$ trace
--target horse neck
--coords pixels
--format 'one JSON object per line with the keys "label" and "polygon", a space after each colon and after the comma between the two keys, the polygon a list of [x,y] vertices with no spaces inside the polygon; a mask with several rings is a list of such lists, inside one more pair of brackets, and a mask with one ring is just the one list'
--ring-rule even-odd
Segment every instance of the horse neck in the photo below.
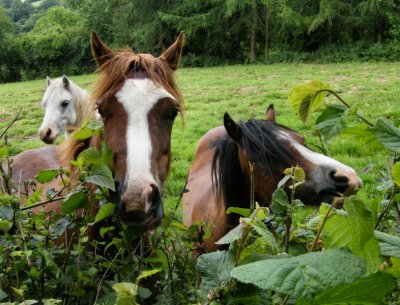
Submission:
{"label": "horse neck", "polygon": [[81,152],[90,147],[100,148],[100,144],[101,140],[100,136],[93,136],[89,138],[82,140],[77,140],[70,136],[57,148],[61,163],[62,166],[73,170],[73,166],[71,165],[71,161],[76,159]]}
{"label": "horse neck", "polygon": [[76,111],[77,119],[76,125],[79,126],[86,120],[95,119],[95,113],[92,106],[88,93],[75,84],[71,82],[75,99],[75,107]]}
{"label": "horse neck", "polygon": [[212,172],[213,187],[219,202],[224,204],[226,209],[232,206],[237,207],[250,208],[250,180],[247,174],[242,169],[239,158],[239,153],[237,144],[228,137],[226,137],[218,141],[213,159]]}

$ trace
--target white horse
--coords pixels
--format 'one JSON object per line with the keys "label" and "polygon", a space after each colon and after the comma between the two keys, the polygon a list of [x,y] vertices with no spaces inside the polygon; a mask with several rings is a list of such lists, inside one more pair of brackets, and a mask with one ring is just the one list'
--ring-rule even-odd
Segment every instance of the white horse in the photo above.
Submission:
{"label": "white horse", "polygon": [[47,88],[44,94],[41,104],[45,111],[45,115],[39,131],[39,135],[41,140],[48,144],[52,144],[59,135],[62,134],[68,135],[75,128],[80,126],[85,120],[94,116],[94,112],[86,106],[89,101],[89,94],[64,75],[63,76],[52,80],[47,76]]}

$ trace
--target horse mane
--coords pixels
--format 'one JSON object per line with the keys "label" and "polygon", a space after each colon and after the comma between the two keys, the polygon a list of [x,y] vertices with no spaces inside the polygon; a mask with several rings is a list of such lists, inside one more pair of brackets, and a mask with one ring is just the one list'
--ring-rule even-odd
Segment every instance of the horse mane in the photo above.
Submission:
{"label": "horse mane", "polygon": [[[168,91],[177,101],[181,109],[183,108],[183,99],[179,89],[176,83],[173,70],[169,66],[167,62],[162,59],[153,57],[151,54],[136,54],[130,49],[126,49],[114,53],[112,58],[97,69],[102,74],[95,84],[91,96],[89,106],[90,109],[95,109],[97,101],[112,95],[119,89],[119,85],[125,80],[130,72],[144,72],[148,78]],[[59,146],[62,153],[61,159],[64,164],[68,164],[77,157],[79,153],[89,147],[92,143],[87,140],[76,140],[70,137]]]}
{"label": "horse mane", "polygon": [[[281,125],[269,121],[252,119],[247,122],[239,121],[238,124],[242,131],[242,140],[241,145],[248,155],[248,161],[256,164],[271,175],[277,168],[280,170],[296,162],[297,158],[288,147],[289,139],[283,136],[281,130],[287,128]],[[215,147],[215,151],[212,162],[212,182],[216,198],[220,198],[226,207],[233,204],[237,206],[244,206],[249,204],[250,196],[250,178],[244,173],[240,164],[238,144],[228,135],[219,139],[214,143]]]}

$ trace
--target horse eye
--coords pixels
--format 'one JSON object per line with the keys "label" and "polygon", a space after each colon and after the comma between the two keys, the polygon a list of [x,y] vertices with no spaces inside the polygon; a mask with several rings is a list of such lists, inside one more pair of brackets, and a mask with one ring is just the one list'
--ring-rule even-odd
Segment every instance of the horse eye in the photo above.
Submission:
{"label": "horse eye", "polygon": [[97,109],[99,114],[100,114],[101,117],[104,117],[105,115],[104,110],[101,108],[99,108]]}
{"label": "horse eye", "polygon": [[175,108],[171,110],[169,114],[169,119],[172,121],[175,119],[178,113],[178,109]]}
{"label": "horse eye", "polygon": [[69,105],[69,101],[68,100],[64,100],[61,104],[61,107],[65,108]]}

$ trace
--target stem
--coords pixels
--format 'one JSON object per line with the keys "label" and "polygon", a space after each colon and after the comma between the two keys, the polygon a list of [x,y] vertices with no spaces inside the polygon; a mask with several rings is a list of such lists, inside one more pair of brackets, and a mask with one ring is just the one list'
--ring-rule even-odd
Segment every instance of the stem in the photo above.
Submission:
{"label": "stem", "polygon": [[5,135],[8,130],[18,119],[20,114],[21,114],[22,110],[23,109],[20,109],[16,116],[14,118],[2,133],[1,132],[0,139]]}
{"label": "stem", "polygon": [[377,222],[375,226],[375,230],[376,230],[381,222],[385,216],[389,211],[392,206],[395,202],[395,197],[397,188],[394,186],[390,197],[389,202],[387,206],[383,212],[379,215]]}
{"label": "stem", "polygon": [[97,304],[97,301],[99,297],[101,289],[101,285],[104,279],[107,274],[107,273],[115,261],[119,254],[121,250],[121,248],[120,247],[117,253],[111,262],[111,263],[106,270],[101,279],[97,287],[97,291],[95,300],[93,304]]}
{"label": "stem", "polygon": [[286,296],[282,303],[280,304],[283,305],[287,304],[288,301],[290,296],[288,295],[286,295]]}
{"label": "stem", "polygon": [[318,242],[324,226],[326,222],[331,215],[330,213],[337,204],[343,200],[343,197],[339,197],[341,198],[336,199],[331,205],[327,213],[324,218],[322,223],[320,227],[316,237],[311,248],[309,252],[313,252]]}
{"label": "stem", "polygon": [[[352,106],[345,101],[335,92],[329,89],[321,89],[316,92],[312,98],[312,100],[321,92],[328,92],[332,94],[341,102],[348,108],[350,109],[351,107]],[[368,125],[371,127],[375,126],[368,120],[357,112],[356,114],[357,116],[358,117]]]}

